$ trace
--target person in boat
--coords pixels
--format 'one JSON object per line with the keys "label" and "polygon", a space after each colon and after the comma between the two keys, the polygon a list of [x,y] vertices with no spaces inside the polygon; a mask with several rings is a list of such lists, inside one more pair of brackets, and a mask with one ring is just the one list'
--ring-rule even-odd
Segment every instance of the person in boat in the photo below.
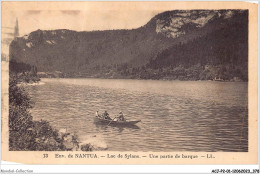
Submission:
{"label": "person in boat", "polygon": [[122,112],[120,110],[119,114],[118,119],[120,121],[126,121],[124,117]]}
{"label": "person in boat", "polygon": [[108,112],[106,110],[103,115],[103,118],[106,119],[111,120],[111,118],[109,116]]}

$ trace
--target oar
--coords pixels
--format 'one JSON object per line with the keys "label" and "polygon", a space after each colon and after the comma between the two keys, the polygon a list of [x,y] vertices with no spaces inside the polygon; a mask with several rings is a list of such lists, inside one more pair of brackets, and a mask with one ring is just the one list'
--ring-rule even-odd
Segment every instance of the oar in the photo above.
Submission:
{"label": "oar", "polygon": [[110,121],[107,126],[110,125],[111,122],[116,118],[118,117],[116,117]]}

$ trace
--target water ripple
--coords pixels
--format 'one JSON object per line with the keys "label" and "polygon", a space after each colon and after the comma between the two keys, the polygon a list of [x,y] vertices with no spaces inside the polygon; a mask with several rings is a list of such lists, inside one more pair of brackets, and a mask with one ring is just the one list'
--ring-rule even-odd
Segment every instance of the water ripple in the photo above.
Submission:
{"label": "water ripple", "polygon": [[[210,82],[188,82],[174,81],[130,80],[84,79],[42,79],[42,85],[28,86],[29,92],[35,104],[31,112],[35,120],[44,119],[49,121],[56,129],[66,128],[71,132],[77,133],[81,138],[87,135],[101,135],[108,146],[108,150],[114,151],[180,151],[226,151],[230,152],[237,151],[248,151],[248,120],[247,97],[247,83],[236,83],[232,82],[228,83]],[[129,119],[140,119],[143,121],[138,123],[136,127],[122,127],[98,125],[94,124],[93,119],[96,110],[102,111],[107,110],[113,118],[119,111],[123,111]]]}

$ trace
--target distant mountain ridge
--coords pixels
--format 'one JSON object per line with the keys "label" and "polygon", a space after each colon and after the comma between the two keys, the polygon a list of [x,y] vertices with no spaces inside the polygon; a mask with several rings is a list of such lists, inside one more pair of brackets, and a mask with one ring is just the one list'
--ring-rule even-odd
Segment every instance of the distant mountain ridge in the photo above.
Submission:
{"label": "distant mountain ridge", "polygon": [[[127,67],[137,68],[143,66],[151,68],[158,68],[170,66],[176,67],[181,64],[191,66],[199,63],[204,65],[211,64],[223,63],[228,66],[230,65],[229,58],[234,56],[229,54],[233,54],[234,47],[245,50],[238,58],[240,64],[247,64],[247,54],[248,16],[248,10],[175,10],[158,14],[145,25],[139,28],[130,30],[119,30],[79,32],[68,30],[54,30],[46,31],[38,30],[33,32],[26,36],[17,38],[10,45],[10,61],[24,62],[37,67],[38,71],[48,72],[51,71],[60,71],[66,73],[86,73],[95,74],[95,70],[107,67],[116,67],[127,64]],[[223,51],[215,55],[211,55],[208,59],[201,61],[199,54],[205,57],[203,49],[208,47],[199,42],[209,42],[212,47],[219,47],[213,51]],[[205,40],[205,37],[218,39],[212,35],[221,37],[222,41],[213,42]],[[190,43],[198,43],[196,47],[199,51],[191,51]],[[177,58],[172,55],[177,55],[182,58],[182,61],[172,61]],[[219,44],[225,44],[224,53],[222,47],[220,48]],[[180,51],[187,52],[185,56],[181,55]],[[230,38],[233,38],[234,44],[230,43]],[[229,45],[224,43],[226,38]],[[226,61],[214,61],[218,59]],[[232,58],[233,64],[236,59]],[[159,66],[154,65],[156,62]]]}

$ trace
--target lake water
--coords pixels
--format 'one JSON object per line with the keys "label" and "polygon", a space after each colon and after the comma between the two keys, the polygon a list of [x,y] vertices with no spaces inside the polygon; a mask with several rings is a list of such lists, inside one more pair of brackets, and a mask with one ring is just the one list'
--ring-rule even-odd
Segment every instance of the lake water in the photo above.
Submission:
{"label": "lake water", "polygon": [[[146,80],[92,79],[42,79],[40,85],[28,86],[29,92],[35,104],[31,112],[35,120],[43,119],[49,121],[54,128],[59,129],[66,128],[68,132],[76,133],[80,138],[88,136],[94,136],[101,137],[100,141],[106,143],[109,151],[207,151],[211,152],[218,151],[248,151],[248,84],[244,82],[224,82],[202,81],[178,81]],[[97,109],[100,112],[107,110],[112,118],[120,111],[124,113],[128,119],[135,119],[142,120],[134,127],[120,127],[95,124],[93,118]]]}

